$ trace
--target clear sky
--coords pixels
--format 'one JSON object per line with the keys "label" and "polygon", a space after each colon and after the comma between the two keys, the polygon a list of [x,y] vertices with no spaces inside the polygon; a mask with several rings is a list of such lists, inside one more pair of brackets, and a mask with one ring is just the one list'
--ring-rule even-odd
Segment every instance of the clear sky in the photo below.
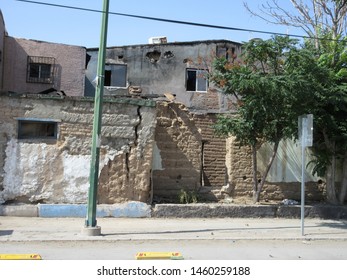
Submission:
{"label": "clear sky", "polygon": [[[90,47],[98,47],[100,41],[101,13],[97,13],[21,2],[14,0],[0,0],[0,8],[3,14],[7,31],[9,36],[51,42]],[[247,1],[251,7],[256,8],[267,0],[217,0],[213,1],[195,0],[174,0],[170,1],[150,0],[110,0],[110,12],[121,13],[201,23],[207,24],[283,33],[302,34],[300,30],[284,26],[272,25],[250,15],[243,6],[243,2]],[[150,37],[161,36],[166,36],[169,42],[222,39],[239,42],[243,42],[255,37],[267,39],[271,36],[252,32],[245,32],[215,29],[160,22],[110,15],[109,20],[107,46],[118,46],[140,44],[147,44]],[[99,10],[102,10],[103,0],[36,0],[41,2]],[[284,8],[292,8],[289,0],[280,0]]]}

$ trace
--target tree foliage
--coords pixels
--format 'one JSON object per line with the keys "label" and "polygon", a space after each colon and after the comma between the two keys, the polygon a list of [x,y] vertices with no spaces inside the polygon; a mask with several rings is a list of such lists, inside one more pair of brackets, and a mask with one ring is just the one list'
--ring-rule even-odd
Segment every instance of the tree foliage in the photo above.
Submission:
{"label": "tree foliage", "polygon": [[[327,183],[327,197],[328,201],[335,204],[344,202],[347,190],[347,119],[346,121],[347,110],[347,53],[345,40],[327,40],[322,42],[319,50],[312,48],[312,51],[316,53],[319,66],[327,71],[327,81],[319,92],[315,96],[315,103],[313,107],[313,114],[315,114],[315,130],[313,151],[314,159],[313,163],[315,163],[314,172],[321,176],[325,176]],[[338,161],[343,167],[341,187],[335,186],[337,181],[335,168]],[[307,42],[308,47],[310,48],[310,42]],[[327,34],[330,39],[332,37]]]}
{"label": "tree foliage", "polygon": [[[232,62],[222,59],[216,59],[214,66],[214,70],[211,76],[211,80],[224,90],[225,94],[233,94],[237,100],[237,113],[233,116],[220,116],[215,128],[219,134],[235,136],[240,145],[248,145],[252,147],[253,170],[253,185],[254,201],[258,202],[267,175],[277,152],[279,142],[284,139],[291,138],[297,134],[297,122],[298,116],[304,113],[307,107],[302,105],[313,103],[310,98],[317,89],[316,85],[312,86],[320,76],[326,77],[319,70],[310,52],[297,48],[297,41],[286,37],[277,36],[265,41],[259,39],[248,42],[244,46],[241,60]],[[265,171],[258,185],[256,150],[263,141],[273,143],[273,152]]]}
{"label": "tree foliage", "polygon": [[[346,86],[347,80],[347,54],[346,49],[347,37],[347,0],[289,0],[295,9],[291,11],[282,8],[283,1],[269,0],[256,10],[244,3],[247,10],[252,14],[270,23],[290,26],[302,29],[310,39],[305,41],[305,49],[310,51],[315,57],[317,61],[317,71],[318,83],[312,83],[317,87],[310,102],[306,104],[314,115],[314,143],[313,150],[315,159],[310,163],[315,164],[314,172],[321,176],[326,176],[327,200],[335,204],[344,202],[347,192],[347,122],[346,118],[347,108]],[[340,189],[336,184],[336,166],[338,161],[342,167],[342,176]],[[311,79],[316,73],[312,73],[307,75]]]}

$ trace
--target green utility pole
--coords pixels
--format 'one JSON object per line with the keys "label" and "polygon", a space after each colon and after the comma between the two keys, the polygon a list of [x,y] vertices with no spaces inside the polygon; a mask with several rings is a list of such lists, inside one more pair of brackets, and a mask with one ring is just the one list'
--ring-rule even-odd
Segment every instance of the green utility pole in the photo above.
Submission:
{"label": "green utility pole", "polygon": [[107,36],[108,22],[109,4],[109,0],[104,0],[103,3],[102,24],[101,29],[100,46],[98,56],[97,76],[96,81],[96,87],[94,103],[94,116],[92,138],[91,163],[89,180],[90,182],[87,214],[85,226],[88,227],[97,227],[96,214],[97,194],[99,171],[99,159],[100,155],[101,135],[102,111],[103,100],[104,82],[105,61],[106,51]]}

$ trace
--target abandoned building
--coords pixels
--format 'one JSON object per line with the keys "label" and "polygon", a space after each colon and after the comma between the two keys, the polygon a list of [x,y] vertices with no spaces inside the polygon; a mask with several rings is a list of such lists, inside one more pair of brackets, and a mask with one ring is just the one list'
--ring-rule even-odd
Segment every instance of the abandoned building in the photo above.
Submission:
{"label": "abandoned building", "polygon": [[[241,53],[241,44],[225,40],[189,42],[170,42],[159,40],[159,44],[149,44],[107,48],[105,71],[105,91],[103,111],[98,204],[109,204],[130,201],[139,201],[151,204],[161,202],[177,202],[181,191],[191,191],[196,193],[202,201],[219,201],[229,197],[248,197],[252,195],[251,156],[249,150],[240,147],[232,137],[226,139],[215,136],[212,126],[215,122],[218,114],[233,111],[233,99],[207,81],[214,57],[223,56],[228,59],[233,59]],[[86,204],[89,184],[90,152],[96,70],[98,50],[81,47],[14,38],[7,35],[4,23],[0,18],[0,184],[0,204],[13,202],[32,203],[51,203]],[[264,190],[263,198],[281,200],[285,198],[298,199],[300,195],[298,160],[295,156],[295,146],[288,147],[283,142]],[[307,191],[310,199],[321,199],[324,189],[308,174],[310,180]],[[265,145],[258,153],[266,155],[267,150]]]}
{"label": "abandoned building", "polygon": [[0,72],[1,81],[0,84],[1,91],[21,93],[39,93],[46,94],[52,92],[57,92],[71,96],[83,96],[85,72],[86,48],[82,47],[24,39],[11,37],[6,32],[5,25],[2,17],[0,14],[0,22],[2,22],[0,29],[0,55],[1,59]]}

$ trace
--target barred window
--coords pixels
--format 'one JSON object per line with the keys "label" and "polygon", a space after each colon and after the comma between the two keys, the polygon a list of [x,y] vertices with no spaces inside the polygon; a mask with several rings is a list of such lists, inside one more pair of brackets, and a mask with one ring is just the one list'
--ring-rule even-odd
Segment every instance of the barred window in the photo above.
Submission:
{"label": "barred window", "polygon": [[27,69],[27,82],[32,83],[46,83],[50,84],[53,83],[54,79],[55,58],[51,57],[50,57],[28,56]]}

